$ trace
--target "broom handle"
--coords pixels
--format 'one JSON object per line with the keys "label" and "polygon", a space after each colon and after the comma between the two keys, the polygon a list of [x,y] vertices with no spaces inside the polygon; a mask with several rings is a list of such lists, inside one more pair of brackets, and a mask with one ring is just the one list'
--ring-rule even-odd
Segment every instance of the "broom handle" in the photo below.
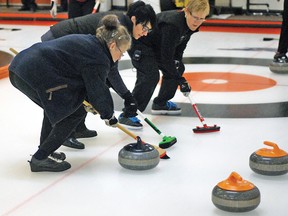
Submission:
{"label": "broom handle", "polygon": [[150,125],[159,135],[164,136],[165,136],[153,123],[142,114],[140,110],[137,110],[137,114],[143,118],[146,123],[147,121],[148,125]]}
{"label": "broom handle", "polygon": [[18,54],[18,50],[17,52],[14,48],[9,48],[9,49],[13,54],[17,55]]}
{"label": "broom handle", "polygon": [[92,14],[96,13],[97,9],[98,8],[100,4],[100,0],[96,0],[96,2],[93,8]]}
{"label": "broom handle", "polygon": [[205,121],[197,107],[195,102],[193,100],[191,93],[189,93],[188,97],[196,114],[200,120],[203,125],[206,125]]}
{"label": "broom handle", "polygon": [[137,136],[127,129],[118,123],[116,124],[117,128],[118,128],[131,137],[136,140],[137,140]]}

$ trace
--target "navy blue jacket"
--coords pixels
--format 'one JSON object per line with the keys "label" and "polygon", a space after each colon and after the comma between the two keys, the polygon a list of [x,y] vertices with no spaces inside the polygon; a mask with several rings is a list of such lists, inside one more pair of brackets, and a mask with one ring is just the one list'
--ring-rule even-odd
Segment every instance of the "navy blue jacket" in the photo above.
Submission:
{"label": "navy blue jacket", "polygon": [[17,55],[10,64],[9,71],[13,72],[23,79],[27,83],[38,93],[43,108],[52,124],[57,123],[77,110],[81,106],[84,99],[88,98],[89,101],[100,114],[102,119],[107,119],[111,118],[114,112],[113,101],[109,89],[106,84],[106,80],[109,72],[114,65],[111,55],[106,44],[101,42],[95,36],[78,34],[65,36],[55,40],[35,44],[29,48],[24,50]]}
{"label": "navy blue jacket", "polygon": [[[133,28],[133,24],[130,18],[122,12],[118,11],[109,11],[105,12],[101,12],[93,14],[90,14],[83,16],[70,19],[64,20],[50,27],[50,30],[55,38],[59,38],[71,34],[89,34],[96,35],[96,29],[101,25],[101,21],[104,16],[111,14],[116,15],[118,18],[120,23],[127,28],[128,32],[132,35]],[[108,76],[108,79],[113,88],[122,98],[128,90],[119,73],[118,64],[116,64],[115,67],[111,68],[111,71]]]}

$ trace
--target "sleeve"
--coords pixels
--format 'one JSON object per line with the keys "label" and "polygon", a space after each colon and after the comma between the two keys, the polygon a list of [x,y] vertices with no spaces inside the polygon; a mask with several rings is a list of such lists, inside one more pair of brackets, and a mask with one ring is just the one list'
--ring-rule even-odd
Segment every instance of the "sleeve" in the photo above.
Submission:
{"label": "sleeve", "polygon": [[113,100],[108,87],[106,84],[107,75],[109,70],[110,69],[108,65],[97,65],[97,67],[92,70],[85,70],[85,71],[82,75],[85,85],[89,102],[90,102],[100,115],[101,119],[109,119],[113,116],[114,112],[114,109]]}
{"label": "sleeve", "polygon": [[[180,34],[177,28],[171,25],[163,25],[161,28],[161,33],[162,37],[161,44],[161,57],[160,55],[161,61],[161,65],[171,78],[175,79],[179,79],[181,77],[176,69],[174,61],[175,59],[176,46],[180,39]],[[170,33],[173,32],[173,34]]]}
{"label": "sleeve", "polygon": [[54,25],[51,26],[50,29],[53,34],[54,37],[57,38],[63,37],[63,36],[71,34],[79,34],[78,29],[74,21],[74,19],[66,19],[68,20],[63,20]]}
{"label": "sleeve", "polygon": [[175,60],[182,61],[183,57],[184,50],[186,49],[187,45],[187,44],[189,41],[191,37],[191,33],[190,35],[186,35],[185,37],[179,46],[177,46],[175,53]]}
{"label": "sleeve", "polygon": [[108,74],[108,82],[109,82],[111,86],[120,97],[123,98],[124,95],[129,91],[124,82],[121,76],[120,75],[118,68],[118,61],[113,68],[112,66],[112,68]]}

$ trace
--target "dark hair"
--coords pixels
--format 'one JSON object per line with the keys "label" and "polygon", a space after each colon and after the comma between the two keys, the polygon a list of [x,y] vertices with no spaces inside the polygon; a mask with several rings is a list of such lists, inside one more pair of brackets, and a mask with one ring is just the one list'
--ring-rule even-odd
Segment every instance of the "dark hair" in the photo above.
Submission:
{"label": "dark hair", "polygon": [[116,15],[107,15],[103,17],[101,21],[102,25],[96,30],[96,37],[104,41],[108,44],[114,42],[118,45],[120,46],[126,44],[129,48],[131,44],[131,38],[129,33],[126,28],[122,25],[120,23]]}
{"label": "dark hair", "polygon": [[155,23],[156,19],[156,14],[153,8],[150,4],[146,4],[142,1],[137,1],[131,4],[130,3],[128,10],[126,14],[131,18],[133,16],[137,17],[136,18],[136,24],[137,24],[141,23],[145,25],[149,22],[150,22],[152,26],[152,28]]}

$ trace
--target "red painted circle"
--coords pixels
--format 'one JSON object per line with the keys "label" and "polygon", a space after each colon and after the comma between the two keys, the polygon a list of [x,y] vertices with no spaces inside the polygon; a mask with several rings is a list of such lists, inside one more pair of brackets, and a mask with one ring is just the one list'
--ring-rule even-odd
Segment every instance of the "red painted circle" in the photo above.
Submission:
{"label": "red painted circle", "polygon": [[185,72],[183,76],[184,76],[191,86],[193,90],[198,91],[224,92],[235,92],[252,91],[265,89],[270,88],[276,85],[277,83],[275,80],[268,78],[256,75],[244,74],[240,73],[214,72]]}

